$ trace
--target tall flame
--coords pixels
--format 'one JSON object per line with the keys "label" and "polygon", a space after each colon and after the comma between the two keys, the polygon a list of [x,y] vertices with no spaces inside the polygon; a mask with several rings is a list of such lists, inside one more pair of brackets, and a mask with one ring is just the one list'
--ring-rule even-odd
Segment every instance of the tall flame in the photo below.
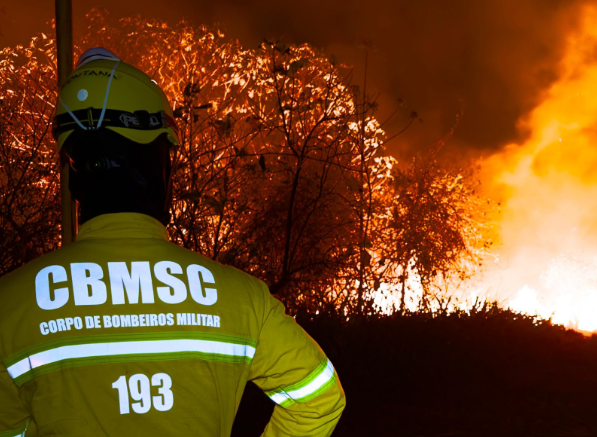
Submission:
{"label": "tall flame", "polygon": [[525,144],[510,144],[504,150],[478,162],[487,178],[488,195],[502,199],[503,205],[499,231],[501,242],[496,249],[500,257],[484,276],[482,288],[503,301],[514,310],[547,318],[552,317],[552,321],[586,331],[597,331],[597,7],[588,7],[583,11],[581,24],[576,32],[568,37],[567,49],[560,66],[560,77],[546,93],[542,102],[520,122],[520,127],[531,133]]}

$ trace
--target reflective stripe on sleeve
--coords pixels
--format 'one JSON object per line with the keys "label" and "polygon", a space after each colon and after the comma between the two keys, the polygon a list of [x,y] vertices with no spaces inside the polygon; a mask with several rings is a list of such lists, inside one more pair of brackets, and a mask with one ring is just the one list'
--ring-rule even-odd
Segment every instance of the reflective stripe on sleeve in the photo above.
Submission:
{"label": "reflective stripe on sleeve", "polygon": [[29,423],[28,419],[23,425],[16,429],[0,432],[0,437],[24,437]]}
{"label": "reflective stripe on sleeve", "polygon": [[311,374],[306,378],[300,382],[287,387],[283,389],[267,392],[267,394],[273,401],[285,408],[295,402],[304,403],[316,397],[322,393],[334,383],[336,378],[334,368],[331,362],[327,359]]}
{"label": "reflective stripe on sleeve", "polygon": [[12,431],[0,432],[0,437],[24,437],[25,435],[26,430],[22,430],[24,431]]}
{"label": "reflective stripe on sleeve", "polygon": [[19,385],[43,373],[59,368],[77,365],[117,362],[170,359],[198,358],[210,361],[221,361],[250,364],[255,353],[255,347],[251,345],[207,339],[180,338],[172,339],[121,341],[65,345],[44,350],[28,355],[6,368],[13,380]]}

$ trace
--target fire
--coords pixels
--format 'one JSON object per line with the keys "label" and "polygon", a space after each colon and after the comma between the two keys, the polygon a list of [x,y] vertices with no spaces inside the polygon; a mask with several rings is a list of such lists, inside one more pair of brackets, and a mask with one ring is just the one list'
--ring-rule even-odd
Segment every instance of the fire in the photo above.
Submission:
{"label": "fire", "polygon": [[582,23],[576,32],[568,37],[567,49],[560,66],[560,77],[545,94],[543,101],[520,122],[520,127],[531,133],[525,144],[510,144],[502,151],[484,159],[479,162],[487,178],[488,195],[502,200],[502,217],[500,223],[499,257],[483,278],[479,290],[499,299],[513,310],[549,318],[554,322],[585,331],[597,331],[597,98],[597,59],[594,54],[597,43],[597,8],[587,7],[582,16]]}

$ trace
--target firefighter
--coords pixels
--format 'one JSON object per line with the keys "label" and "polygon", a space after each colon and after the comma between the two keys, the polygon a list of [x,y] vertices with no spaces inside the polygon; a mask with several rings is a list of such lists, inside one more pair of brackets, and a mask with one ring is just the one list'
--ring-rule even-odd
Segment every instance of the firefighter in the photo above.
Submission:
{"label": "firefighter", "polygon": [[86,51],[59,93],[52,129],[62,156],[70,161],[70,190],[80,206],[82,227],[74,243],[39,258],[0,279],[0,436],[228,436],[247,380],[255,383],[277,404],[263,436],[330,436],[345,406],[345,396],[333,366],[319,347],[285,312],[282,304],[271,296],[265,282],[168,242],[171,168],[170,152],[179,144],[179,132],[165,94],[151,78],[102,47]]}

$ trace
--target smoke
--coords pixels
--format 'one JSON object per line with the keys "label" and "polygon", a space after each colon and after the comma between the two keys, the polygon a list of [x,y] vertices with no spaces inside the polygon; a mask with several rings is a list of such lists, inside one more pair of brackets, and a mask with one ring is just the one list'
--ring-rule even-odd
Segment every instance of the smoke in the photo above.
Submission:
{"label": "smoke", "polygon": [[475,151],[494,150],[510,142],[523,142],[528,132],[517,130],[517,120],[532,109],[542,98],[542,93],[559,75],[557,64],[563,53],[567,34],[576,27],[579,13],[578,2],[539,0],[496,0],[490,1],[460,0],[445,2],[432,0],[412,1],[397,0],[333,1],[306,0],[299,2],[286,2],[229,0],[225,2],[214,2],[209,14],[227,27],[228,33],[239,38],[250,46],[258,43],[262,37],[280,38],[293,43],[309,42],[355,67],[355,81],[361,85],[364,75],[364,52],[356,47],[364,40],[370,40],[375,52],[369,54],[368,89],[371,94],[381,93],[379,118],[383,120],[395,109],[396,99],[401,98],[408,104],[408,109],[400,113],[386,126],[390,134],[398,131],[407,123],[410,110],[416,111],[423,120],[423,124],[415,124],[391,145],[393,150],[407,145],[410,150],[425,148],[447,133],[456,123],[456,116],[462,110],[463,115],[453,138],[453,145],[445,151],[471,150]]}
{"label": "smoke", "polygon": [[[282,40],[287,43],[309,43],[336,57],[341,62],[355,66],[354,82],[362,86],[364,78],[365,51],[357,47],[368,39],[367,92],[373,96],[378,95],[378,118],[383,121],[396,109],[398,97],[406,103],[385,126],[390,136],[407,125],[409,113],[415,110],[424,122],[415,124],[388,145],[390,152],[399,155],[406,151],[425,149],[444,136],[457,122],[457,115],[461,113],[456,131],[442,151],[444,156],[460,160],[496,151],[507,143],[523,143],[530,132],[517,128],[517,121],[541,101],[543,92],[559,77],[558,61],[562,56],[567,34],[576,27],[583,0],[455,0],[449,1],[413,0],[303,0],[298,2],[227,0],[216,2],[197,2],[193,0],[131,0],[127,1],[105,0],[101,3],[119,17],[137,13],[174,22],[184,18],[196,24],[219,24],[230,37],[239,39],[246,47],[255,47],[265,38]],[[7,4],[0,18],[0,46],[23,43],[53,17],[53,2],[33,0]],[[97,2],[80,0],[74,3],[74,21],[80,20]]]}

